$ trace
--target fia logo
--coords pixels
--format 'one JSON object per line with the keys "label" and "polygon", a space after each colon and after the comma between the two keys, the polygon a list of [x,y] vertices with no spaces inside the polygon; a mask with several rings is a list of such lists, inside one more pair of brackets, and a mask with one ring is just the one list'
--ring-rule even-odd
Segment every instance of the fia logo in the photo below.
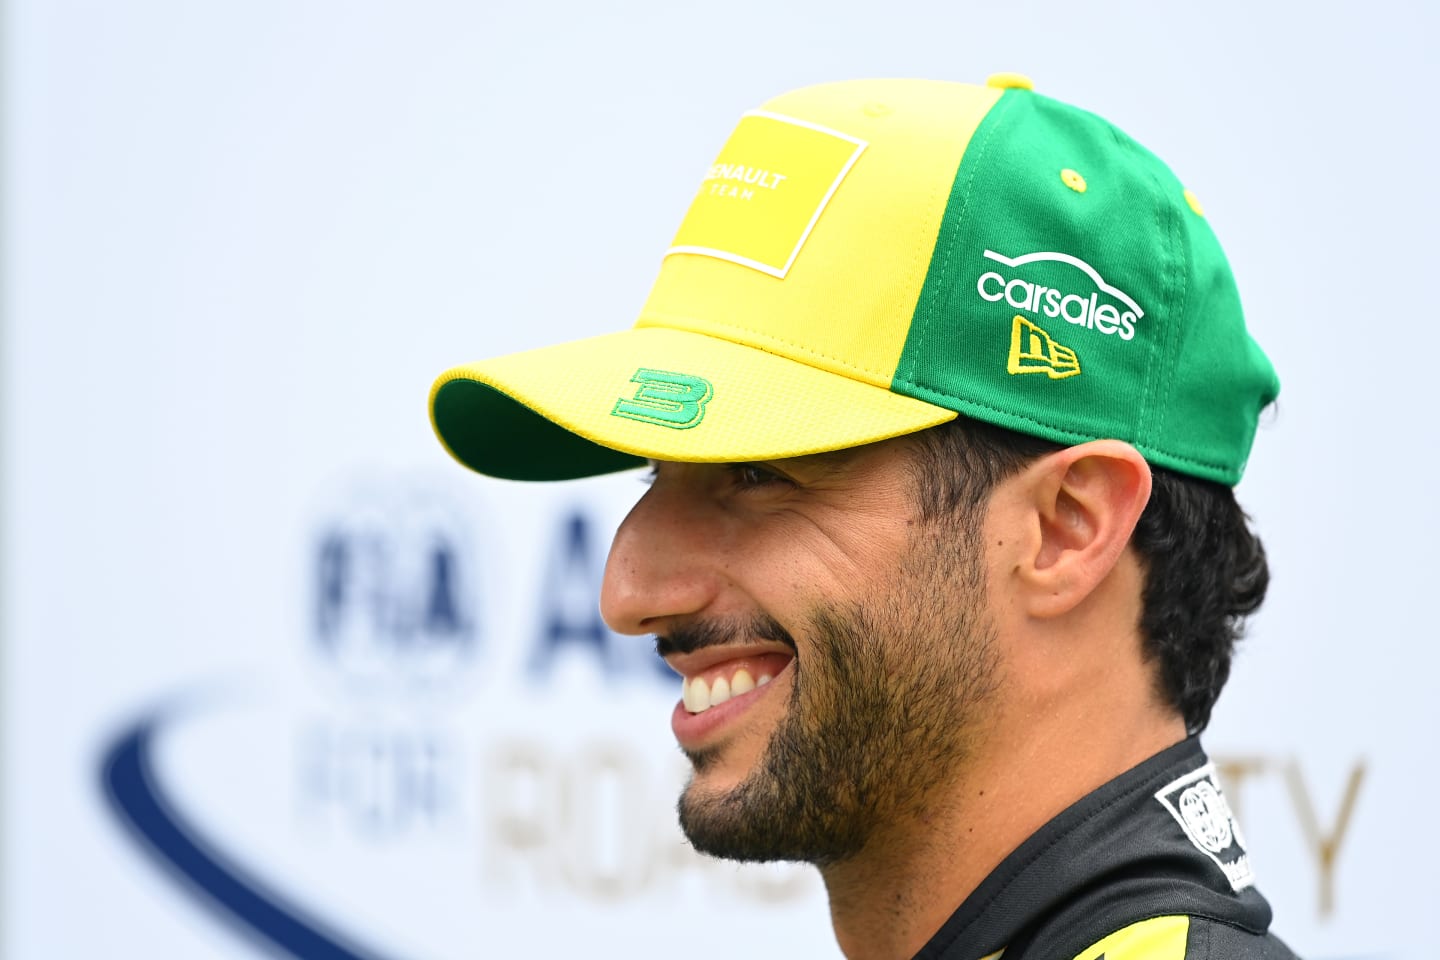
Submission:
{"label": "fia logo", "polygon": [[453,684],[474,661],[479,605],[473,552],[462,515],[434,493],[415,489],[374,491],[353,498],[319,524],[311,552],[313,649],[359,693],[430,693]]}

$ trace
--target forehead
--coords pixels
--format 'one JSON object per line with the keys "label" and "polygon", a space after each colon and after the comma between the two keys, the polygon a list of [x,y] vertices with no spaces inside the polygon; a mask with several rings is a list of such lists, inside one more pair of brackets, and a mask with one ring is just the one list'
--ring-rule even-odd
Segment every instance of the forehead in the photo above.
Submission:
{"label": "forehead", "polygon": [[826,476],[843,476],[863,471],[882,470],[888,467],[900,467],[914,460],[917,444],[912,436],[902,436],[868,444],[792,457],[709,463],[675,462],[650,459],[648,463],[652,470],[659,470],[670,465],[678,466],[727,468],[744,465],[764,466],[789,474],[821,477]]}

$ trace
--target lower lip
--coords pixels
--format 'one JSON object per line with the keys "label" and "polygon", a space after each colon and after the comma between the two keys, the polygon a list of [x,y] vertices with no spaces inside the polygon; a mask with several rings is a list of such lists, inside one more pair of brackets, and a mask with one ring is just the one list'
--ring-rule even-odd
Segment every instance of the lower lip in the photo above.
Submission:
{"label": "lower lip", "polygon": [[787,664],[771,682],[699,713],[690,713],[685,707],[683,700],[677,703],[672,714],[672,730],[679,744],[684,750],[702,749],[720,728],[734,721],[774,690],[779,680],[788,676],[793,664]]}

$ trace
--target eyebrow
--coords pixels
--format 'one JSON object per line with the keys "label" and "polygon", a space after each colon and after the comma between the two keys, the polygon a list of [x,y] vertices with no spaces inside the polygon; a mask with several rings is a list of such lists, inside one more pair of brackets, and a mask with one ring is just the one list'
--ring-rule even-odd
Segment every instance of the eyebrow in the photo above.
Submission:
{"label": "eyebrow", "polygon": [[854,469],[857,462],[856,448],[844,448],[835,450],[782,458],[778,457],[767,460],[751,461],[759,463],[773,463],[781,466],[789,464],[804,472],[817,474],[827,477],[842,475]]}
{"label": "eyebrow", "polygon": [[843,448],[837,450],[825,451],[797,456],[771,459],[778,461],[786,461],[828,468],[833,468],[845,465],[853,461],[855,448]]}
{"label": "eyebrow", "polygon": [[750,464],[760,465],[769,464],[781,465],[791,463],[803,469],[814,470],[829,474],[839,473],[854,463],[857,447],[852,447],[792,456],[758,457],[747,459],[707,461],[669,461],[652,458],[646,458],[645,467],[653,474],[665,463],[689,463],[723,467]]}

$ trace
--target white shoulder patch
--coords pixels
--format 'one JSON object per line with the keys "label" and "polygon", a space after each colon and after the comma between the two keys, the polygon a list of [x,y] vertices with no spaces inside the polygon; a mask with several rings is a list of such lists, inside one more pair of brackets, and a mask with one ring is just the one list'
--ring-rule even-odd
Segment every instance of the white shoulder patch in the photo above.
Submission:
{"label": "white shoulder patch", "polygon": [[1213,763],[1208,764],[1168,784],[1155,794],[1155,798],[1169,811],[1190,841],[1222,870],[1234,891],[1239,892],[1255,883],[1242,834],[1217,780]]}

